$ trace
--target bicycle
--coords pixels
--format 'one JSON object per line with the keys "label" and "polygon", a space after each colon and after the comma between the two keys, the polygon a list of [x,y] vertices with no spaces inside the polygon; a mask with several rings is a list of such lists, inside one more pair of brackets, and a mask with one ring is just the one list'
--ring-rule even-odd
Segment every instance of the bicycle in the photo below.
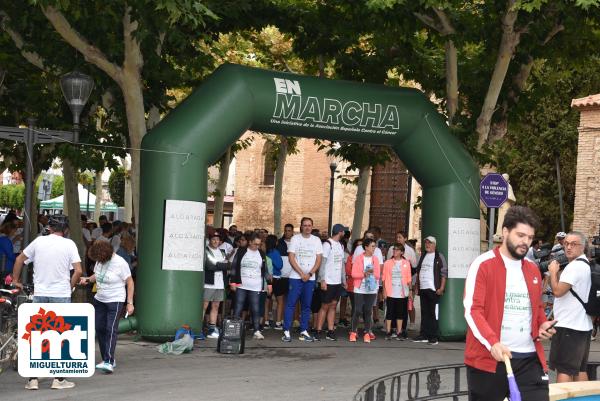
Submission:
{"label": "bicycle", "polygon": [[0,288],[0,375],[7,367],[11,367],[16,371],[18,368],[18,307],[23,303],[32,302],[33,296],[33,285],[24,285],[23,290],[23,294],[20,294],[20,290],[16,288]]}

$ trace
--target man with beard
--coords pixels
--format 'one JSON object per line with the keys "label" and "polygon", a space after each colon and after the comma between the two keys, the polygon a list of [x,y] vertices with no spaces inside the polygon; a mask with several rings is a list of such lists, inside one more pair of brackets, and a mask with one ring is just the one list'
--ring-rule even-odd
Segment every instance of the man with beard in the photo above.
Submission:
{"label": "man with beard", "polygon": [[549,339],[555,331],[552,327],[554,321],[547,321],[541,300],[542,290],[542,279],[536,264],[524,258],[533,240],[538,219],[528,207],[512,206],[506,213],[502,229],[502,245],[479,256],[470,266],[465,283],[464,300],[465,316],[468,326],[464,359],[467,366],[467,377],[470,401],[500,401],[509,395],[504,358],[510,358],[523,401],[544,401],[549,399],[548,375],[543,346],[539,339]]}

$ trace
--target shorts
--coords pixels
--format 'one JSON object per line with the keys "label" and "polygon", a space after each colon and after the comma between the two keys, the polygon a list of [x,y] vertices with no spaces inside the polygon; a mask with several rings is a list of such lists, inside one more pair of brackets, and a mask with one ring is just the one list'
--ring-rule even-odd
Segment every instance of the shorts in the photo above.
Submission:
{"label": "shorts", "polygon": [[343,288],[341,284],[327,284],[327,290],[324,291],[320,289],[319,290],[321,298],[321,302],[326,304],[330,303],[334,301],[338,302],[340,298]]}
{"label": "shorts", "polygon": [[[513,358],[511,362],[515,378],[521,394],[522,401],[549,401],[549,384],[548,375],[544,372],[541,364],[537,356],[520,359]],[[498,363],[496,369],[495,373],[488,372],[467,366],[468,397],[469,401],[503,401],[509,394],[509,388],[506,373],[506,367],[504,363]]]}
{"label": "shorts", "polygon": [[386,311],[385,320],[406,320],[408,313],[408,298],[398,298],[386,297]]}
{"label": "shorts", "polygon": [[218,301],[220,302],[224,300],[224,289],[205,288],[204,291],[204,300],[205,302]]}
{"label": "shorts", "polygon": [[575,376],[582,372],[586,372],[590,347],[591,337],[591,331],[579,331],[562,327],[555,327],[556,332],[552,337],[549,358],[549,365],[551,369],[555,370],[559,373]]}
{"label": "shorts", "polygon": [[280,277],[282,278],[273,278],[272,285],[273,293],[276,297],[280,296],[284,296],[288,294],[289,292],[289,278],[285,277]]}

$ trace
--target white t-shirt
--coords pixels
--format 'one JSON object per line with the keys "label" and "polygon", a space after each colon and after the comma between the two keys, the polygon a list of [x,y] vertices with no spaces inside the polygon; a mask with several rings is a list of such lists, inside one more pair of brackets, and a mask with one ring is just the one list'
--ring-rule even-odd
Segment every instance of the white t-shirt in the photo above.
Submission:
{"label": "white t-shirt", "polygon": [[[287,254],[285,255],[281,255],[283,261],[283,265],[281,271],[281,277],[284,278],[289,278],[291,273],[293,269],[289,261],[289,258]],[[287,248],[289,249],[291,241],[289,241],[284,239],[285,243],[287,244]]]}
{"label": "white t-shirt", "polygon": [[113,302],[124,302],[126,297],[126,291],[125,287],[127,279],[131,276],[131,272],[127,263],[120,255],[113,254],[112,258],[104,264],[97,262],[94,267],[94,272],[96,279],[96,284],[97,292],[94,299],[104,303]]}
{"label": "white t-shirt", "polygon": [[[376,247],[374,251],[374,256],[376,256],[379,262],[381,267],[384,261],[382,253],[380,248]],[[362,245],[358,245],[353,255],[353,262],[355,262],[357,257],[362,254],[364,253],[364,249]]]}
{"label": "white t-shirt", "polygon": [[392,269],[391,281],[392,287],[392,291],[391,298],[406,298],[409,293],[409,285],[404,282],[402,275],[401,262],[396,260]]}
{"label": "white t-shirt", "polygon": [[228,255],[232,253],[234,249],[232,245],[227,242],[223,242],[219,247],[220,250],[221,248],[224,252],[225,250],[225,254]]}
{"label": "white t-shirt", "polygon": [[90,231],[86,228],[82,228],[82,231],[83,237],[88,243],[91,242],[91,235]]}
{"label": "white t-shirt", "polygon": [[[302,234],[296,234],[291,239],[288,249],[288,253],[290,252],[294,253],[296,261],[299,266],[304,273],[309,273],[314,266],[318,255],[323,253],[323,248],[320,239],[312,234],[307,238],[303,237]],[[296,271],[292,269],[289,278],[294,279],[302,279]],[[314,274],[309,280],[315,280]]]}
{"label": "white t-shirt", "polygon": [[39,236],[23,251],[29,262],[34,262],[34,296],[57,297],[71,297],[70,272],[73,268],[73,264],[81,261],[76,245],[72,240],[53,234],[45,236]]}
{"label": "white t-shirt", "polygon": [[91,234],[91,238],[94,240],[98,240],[97,239],[102,236],[102,229],[101,227],[97,227],[94,229],[93,230]]}
{"label": "white t-shirt", "polygon": [[[561,297],[556,297],[554,301],[554,318],[558,320],[557,327],[563,327],[580,331],[590,331],[593,327],[591,318],[585,311],[582,305],[573,295],[570,291]],[[559,281],[570,284],[572,288],[584,302],[587,302],[591,285],[590,268],[588,264],[582,261],[574,260],[566,266],[560,275]],[[586,258],[582,254],[581,258]]]}
{"label": "white t-shirt", "polygon": [[121,238],[120,234],[114,234],[111,239],[110,237],[110,242],[113,248],[113,251],[116,252],[120,247],[121,242]]}
{"label": "white t-shirt", "polygon": [[435,286],[434,277],[434,265],[435,253],[431,252],[426,254],[422,262],[420,271],[419,273],[420,289],[427,289],[436,290]]}
{"label": "white t-shirt", "polygon": [[[378,290],[378,287],[373,290],[369,291],[366,287],[366,278],[363,278],[359,287],[358,288],[354,288],[354,292],[356,293],[365,294],[377,294]],[[364,264],[363,269],[369,269],[373,267],[373,257],[371,256],[365,256],[364,259]]]}
{"label": "white t-shirt", "polygon": [[[216,289],[224,289],[223,271],[214,271],[214,284],[209,284],[205,283],[203,288]],[[217,262],[222,262],[226,260],[223,255],[220,249],[215,250],[210,247],[207,247],[208,251],[212,254]]]}
{"label": "white t-shirt", "polygon": [[536,352],[534,343],[531,337],[531,332],[532,312],[528,289],[525,280],[522,269],[522,261],[509,259],[503,255],[502,256],[506,270],[506,283],[503,318],[501,328],[500,341],[512,351],[522,353]]}
{"label": "white t-shirt", "polygon": [[[323,258],[327,258],[327,263],[320,268],[325,268],[325,274],[323,278],[327,284],[336,285],[342,283],[342,271],[344,268],[344,252],[343,248],[339,242],[330,239],[323,244]],[[329,241],[334,245],[332,246]]]}
{"label": "white t-shirt", "polygon": [[257,249],[256,251],[248,249],[240,262],[241,284],[239,288],[251,291],[256,291],[260,292],[262,289],[263,280],[261,274],[262,258],[259,251]]}

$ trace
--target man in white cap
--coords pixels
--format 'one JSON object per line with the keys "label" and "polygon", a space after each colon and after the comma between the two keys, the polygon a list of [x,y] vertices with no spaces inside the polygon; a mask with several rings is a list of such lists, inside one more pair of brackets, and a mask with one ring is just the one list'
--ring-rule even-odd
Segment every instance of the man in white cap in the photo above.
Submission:
{"label": "man in white cap", "polygon": [[414,294],[420,296],[421,316],[421,328],[420,335],[413,340],[416,342],[427,342],[432,345],[438,344],[438,338],[439,334],[438,325],[438,309],[439,299],[444,293],[447,277],[448,270],[446,261],[444,255],[436,250],[436,237],[429,236],[424,239],[425,250],[420,259],[417,266],[417,279]]}
{"label": "man in white cap", "polygon": [[552,251],[553,252],[559,251],[564,249],[563,243],[567,235],[566,233],[561,231],[562,232],[558,232],[555,237],[556,239],[556,244],[553,246]]}

